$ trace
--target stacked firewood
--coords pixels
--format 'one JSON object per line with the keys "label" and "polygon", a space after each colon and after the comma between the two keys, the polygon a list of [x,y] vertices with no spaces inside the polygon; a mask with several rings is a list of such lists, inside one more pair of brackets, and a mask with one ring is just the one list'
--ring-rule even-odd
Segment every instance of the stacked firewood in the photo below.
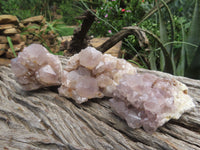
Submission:
{"label": "stacked firewood", "polygon": [[58,52],[59,50],[59,43],[57,38],[55,37],[59,36],[54,32],[53,31],[48,29],[45,18],[43,16],[39,16],[31,17],[21,21],[20,22],[16,16],[8,15],[0,15],[0,57],[7,58],[13,58],[14,54],[10,46],[8,41],[8,37],[10,37],[15,53],[17,54],[21,51],[22,51],[24,47],[29,45],[33,43],[36,43],[41,44],[48,47],[52,52]]}
{"label": "stacked firewood", "polygon": [[27,38],[26,43],[26,45],[29,45],[33,43],[41,44],[48,47],[52,52],[57,52],[59,49],[58,45],[59,46],[57,38],[58,35],[54,31],[49,28],[47,23],[46,22],[45,18],[42,16],[34,16],[36,17],[31,17],[21,21],[21,22],[24,26],[23,34],[25,34]]}
{"label": "stacked firewood", "polygon": [[27,39],[26,41],[26,45],[28,45],[34,43],[40,43],[39,40],[39,34],[41,27],[41,25],[42,27],[44,23],[45,25],[45,18],[42,16],[34,16],[36,17],[31,17],[21,21],[21,22],[24,26],[22,33],[22,34],[26,35]]}
{"label": "stacked firewood", "polygon": [[23,28],[23,26],[19,21],[16,16],[8,15],[1,15],[0,18],[0,57],[13,58],[14,56],[14,55],[8,43],[8,37],[10,37],[13,44],[13,47],[16,53],[17,53],[22,50],[25,44],[26,38],[26,36],[20,34],[21,32],[21,28]]}

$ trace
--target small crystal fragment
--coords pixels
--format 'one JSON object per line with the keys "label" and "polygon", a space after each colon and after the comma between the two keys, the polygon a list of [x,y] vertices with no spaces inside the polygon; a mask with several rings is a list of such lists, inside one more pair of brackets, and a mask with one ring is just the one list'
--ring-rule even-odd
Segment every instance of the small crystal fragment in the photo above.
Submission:
{"label": "small crystal fragment", "polygon": [[120,78],[125,74],[135,74],[136,70],[133,66],[124,60],[123,59],[119,59],[107,54],[103,54],[95,49],[96,48],[88,47],[80,52],[80,53],[73,56],[69,59],[62,75],[62,84],[58,91],[59,91],[59,94],[74,99],[78,103],[82,103],[92,98],[100,98],[104,96],[112,96],[113,92],[118,84]]}
{"label": "small crystal fragment", "polygon": [[33,90],[35,90],[39,88],[44,87],[56,85],[60,85],[61,83],[61,73],[62,69],[61,67],[61,63],[58,57],[54,55],[49,53],[42,45],[37,44],[33,44],[23,49],[23,51],[19,53],[18,57],[11,60],[11,69],[15,75],[16,77],[17,82],[21,85],[23,89],[28,91]]}
{"label": "small crystal fragment", "polygon": [[160,126],[161,126],[166,122],[172,118],[177,120],[181,115],[181,114],[195,106],[192,99],[187,93],[188,89],[185,85],[176,80],[172,79],[166,79],[157,77],[157,76],[145,73],[146,74],[134,74],[136,75],[125,74],[121,79],[114,92],[114,98],[110,99],[111,108],[113,109],[115,113],[119,115],[121,118],[125,119],[127,123],[130,127],[135,128],[143,127],[147,131],[151,132],[156,130]]}

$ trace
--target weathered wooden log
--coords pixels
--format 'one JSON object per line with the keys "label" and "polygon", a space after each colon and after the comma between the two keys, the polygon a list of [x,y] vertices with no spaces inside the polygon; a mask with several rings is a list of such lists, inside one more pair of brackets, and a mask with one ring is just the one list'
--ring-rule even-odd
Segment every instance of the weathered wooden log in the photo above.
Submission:
{"label": "weathered wooden log", "polygon": [[[170,78],[174,78],[186,84],[189,88],[189,94],[195,99],[196,107],[192,110],[182,115],[182,117],[178,120],[171,120],[152,134],[147,133],[142,129],[136,129],[134,130],[128,127],[125,121],[116,116],[111,110],[108,102],[108,98],[96,99],[91,100],[86,103],[80,105],[73,102],[73,100],[62,97],[59,96],[56,88],[46,88],[30,92],[22,91],[18,83],[14,80],[14,76],[9,67],[1,66],[0,69],[0,149],[69,149],[74,150],[81,149],[94,149],[133,150],[157,150],[161,149],[170,150],[200,150],[200,115],[199,111],[200,105],[200,81],[190,79],[182,77],[178,77],[155,71],[151,71],[142,69],[138,69],[139,72],[148,72],[160,76]],[[66,58],[61,57],[63,65],[66,63]]]}

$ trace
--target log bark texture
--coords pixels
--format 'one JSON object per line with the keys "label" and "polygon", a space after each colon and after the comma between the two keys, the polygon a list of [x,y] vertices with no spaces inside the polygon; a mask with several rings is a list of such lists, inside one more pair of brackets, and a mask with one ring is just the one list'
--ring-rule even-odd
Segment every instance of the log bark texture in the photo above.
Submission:
{"label": "log bark texture", "polygon": [[[75,103],[73,100],[58,96],[56,88],[46,88],[30,92],[22,91],[18,83],[14,80],[14,76],[9,67],[1,66],[0,69],[0,149],[29,149],[38,150],[42,149],[55,150],[63,150],[67,149],[72,150],[91,150],[95,149],[104,150],[182,150],[200,150],[200,115],[199,111],[200,105],[200,81],[190,79],[182,77],[178,77],[155,71],[151,71],[142,69],[138,69],[139,72],[148,72],[160,76],[170,78],[174,78],[186,84],[189,88],[189,93],[194,99],[196,106],[193,110],[182,115],[182,117],[178,120],[171,120],[152,134],[146,133],[142,128],[134,130],[128,127],[125,121],[116,116],[111,110],[108,102],[108,98],[97,99],[93,99],[81,105]],[[62,57],[61,59],[63,64],[66,64],[66,59]]]}

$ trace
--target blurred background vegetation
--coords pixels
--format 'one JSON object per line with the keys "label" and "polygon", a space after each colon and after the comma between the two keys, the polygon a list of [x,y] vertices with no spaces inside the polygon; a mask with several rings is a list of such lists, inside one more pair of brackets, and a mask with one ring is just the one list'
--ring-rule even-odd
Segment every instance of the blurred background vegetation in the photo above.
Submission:
{"label": "blurred background vegetation", "polygon": [[[41,15],[45,16],[48,21],[51,21],[55,19],[62,18],[64,22],[68,25],[75,25],[79,22],[75,18],[80,15],[84,10],[85,9],[82,4],[80,0],[31,0],[0,0],[0,14],[8,14],[15,15],[21,20],[30,17],[34,16]],[[101,0],[102,1],[94,0],[92,1],[91,0],[85,1],[83,1],[92,7],[96,7],[102,4],[104,2]]]}
{"label": "blurred background vegetation", "polygon": [[[42,0],[0,0],[0,14],[7,14],[16,15],[21,20],[32,16],[41,15],[46,17],[47,21],[52,22],[58,19],[61,19],[65,25],[73,25],[78,26],[82,23],[76,18],[86,10],[90,10],[92,9],[96,10],[96,14],[97,19],[92,26],[89,34],[98,37],[111,36],[119,31],[124,27],[129,26],[139,26],[146,34],[149,40],[149,47],[147,48],[140,47],[137,38],[134,36],[130,36],[123,40],[122,57],[144,68],[168,72],[177,75],[185,76],[193,78],[200,79],[200,27],[200,0],[121,0]],[[67,31],[68,29],[63,30],[64,32],[72,34],[72,31]]]}

